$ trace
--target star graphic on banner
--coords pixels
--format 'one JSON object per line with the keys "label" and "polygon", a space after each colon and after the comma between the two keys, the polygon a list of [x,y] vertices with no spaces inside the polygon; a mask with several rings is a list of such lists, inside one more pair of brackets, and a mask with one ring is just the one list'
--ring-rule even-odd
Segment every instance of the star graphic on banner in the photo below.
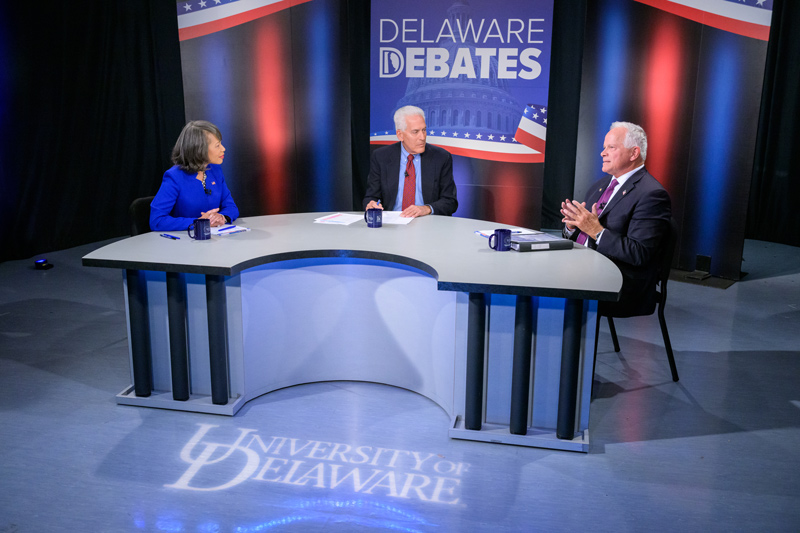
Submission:
{"label": "star graphic on banner", "polygon": [[537,119],[538,117],[538,113],[535,113],[532,117],[533,119]]}
{"label": "star graphic on banner", "polygon": [[505,141],[506,140],[506,136],[504,135],[500,137],[501,142],[502,141]]}
{"label": "star graphic on banner", "polygon": [[470,134],[469,133],[465,133],[464,136],[466,138],[470,138]]}
{"label": "star graphic on banner", "polygon": [[488,137],[489,140],[493,140],[494,138],[494,137],[491,133]]}
{"label": "star graphic on banner", "polygon": [[481,135],[480,133],[476,135],[477,140],[478,139],[482,139],[482,133]]}
{"label": "star graphic on banner", "polygon": [[526,116],[529,112],[530,110],[531,109],[526,107],[524,111],[524,113]]}
{"label": "star graphic on banner", "polygon": [[221,4],[221,0],[214,0],[215,2],[215,4]]}
{"label": "star graphic on banner", "polygon": [[518,142],[515,137],[512,137],[512,142]]}
{"label": "star graphic on banner", "polygon": [[547,119],[545,119],[547,118],[543,119],[543,123],[546,124],[547,124]]}
{"label": "star graphic on banner", "polygon": [[199,5],[201,8],[205,8],[206,7],[206,3],[205,0],[201,0],[199,3]]}
{"label": "star graphic on banner", "polygon": [[542,108],[539,110],[543,113],[541,114],[546,114],[546,110],[547,112],[546,108]]}
{"label": "star graphic on banner", "polygon": [[446,131],[443,130],[439,133],[443,136],[447,135],[446,134]]}
{"label": "star graphic on banner", "polygon": [[191,11],[191,5],[188,3],[187,3],[183,6],[186,11]]}
{"label": "star graphic on banner", "polygon": [[453,132],[452,136],[453,135],[455,137],[459,136],[458,135],[458,134],[457,132]]}

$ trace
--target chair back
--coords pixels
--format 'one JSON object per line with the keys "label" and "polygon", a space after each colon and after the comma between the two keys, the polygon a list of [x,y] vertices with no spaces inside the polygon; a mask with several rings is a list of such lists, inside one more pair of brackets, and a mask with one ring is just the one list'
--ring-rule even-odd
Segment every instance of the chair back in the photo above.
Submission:
{"label": "chair back", "polygon": [[131,235],[133,236],[145,233],[150,232],[149,217],[150,219],[150,205],[155,196],[147,196],[149,197],[136,198],[131,204],[129,208],[129,213],[131,220]]}
{"label": "chair back", "polygon": [[661,260],[659,268],[658,280],[659,282],[659,304],[662,305],[665,303],[666,295],[666,286],[669,278],[677,242],[678,236],[678,228],[675,219],[670,217],[670,231],[668,235],[664,246],[662,250]]}

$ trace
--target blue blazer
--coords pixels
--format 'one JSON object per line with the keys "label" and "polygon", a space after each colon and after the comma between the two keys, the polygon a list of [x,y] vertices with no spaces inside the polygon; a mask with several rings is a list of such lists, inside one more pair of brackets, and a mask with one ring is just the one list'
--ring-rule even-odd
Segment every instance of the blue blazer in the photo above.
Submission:
{"label": "blue blazer", "polygon": [[[602,311],[611,316],[623,317],[653,313],[656,303],[656,287],[662,247],[666,242],[670,232],[671,202],[668,193],[656,179],[644,168],[630,177],[603,210],[598,219],[605,229],[598,245],[591,237],[586,244],[611,259],[623,274],[623,284],[619,302],[614,303],[602,302]],[[589,210],[612,180],[610,175],[594,183],[587,196],[586,205]],[[571,238],[576,239],[580,232],[576,231]]]}
{"label": "blue blazer", "polygon": [[193,220],[200,217],[201,213],[216,208],[220,208],[219,213],[229,217],[231,221],[239,217],[239,211],[226,184],[220,166],[212,164],[206,171],[206,188],[211,194],[206,194],[201,181],[196,178],[197,172],[188,173],[180,169],[177,165],[170,168],[165,174],[158,192],[151,203],[150,226],[153,231],[169,231],[186,230]]}
{"label": "blue blazer", "polygon": [[[421,186],[424,204],[432,206],[435,215],[451,215],[458,209],[457,194],[452,171],[452,156],[448,151],[428,143],[425,150],[421,155],[421,167],[422,171]],[[362,204],[363,209],[371,201],[381,201],[384,208],[391,209],[396,200],[399,186],[399,174],[401,162],[401,143],[397,142],[391,145],[379,148],[372,153],[366,194]]]}

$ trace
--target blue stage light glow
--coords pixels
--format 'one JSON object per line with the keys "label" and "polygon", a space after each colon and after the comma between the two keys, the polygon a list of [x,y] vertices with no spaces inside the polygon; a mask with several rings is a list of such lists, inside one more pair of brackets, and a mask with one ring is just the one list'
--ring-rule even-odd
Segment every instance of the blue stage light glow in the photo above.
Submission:
{"label": "blue stage light glow", "polygon": [[699,219],[695,227],[695,249],[697,254],[711,256],[718,255],[719,230],[724,223],[723,217],[730,207],[726,191],[732,190],[731,184],[727,182],[734,173],[731,168],[733,153],[737,146],[737,128],[736,111],[739,105],[738,91],[741,65],[737,43],[742,37],[722,31],[715,33],[705,71],[708,78],[704,94],[700,95],[703,116],[700,122],[700,143],[702,147],[696,156],[700,159],[698,166],[699,172],[692,178],[699,181],[698,190]]}
{"label": "blue stage light glow", "polygon": [[597,155],[602,149],[602,142],[612,122],[627,119],[622,116],[623,108],[622,97],[626,94],[625,87],[629,81],[628,73],[632,71],[629,64],[630,4],[628,0],[616,0],[605,2],[599,18],[600,52],[598,56],[599,63],[594,67],[598,70],[597,112],[596,137],[599,143]]}
{"label": "blue stage light glow", "polygon": [[[335,516],[337,523],[345,523],[381,530],[403,531],[410,533],[415,533],[423,531],[423,527],[428,528],[435,525],[430,523],[421,516],[396,506],[387,505],[381,502],[358,499],[343,500],[327,499],[306,500],[286,501],[286,507],[297,509],[298,513],[251,526],[241,526],[234,529],[238,533],[253,533],[277,529],[299,522],[317,522],[322,524],[327,523]],[[350,514],[344,515],[340,513],[344,509],[364,512],[365,516]]]}
{"label": "blue stage light glow", "polygon": [[[310,86],[307,98],[314,126],[308,133],[311,137],[309,145],[322,148],[313,150],[313,180],[312,211],[323,211],[333,209],[334,192],[333,185],[338,179],[333,152],[338,149],[341,141],[334,132],[333,115],[335,91],[331,91],[332,83],[338,76],[334,68],[338,61],[335,50],[330,44],[333,40],[332,31],[334,13],[331,2],[313,2],[308,6],[312,11],[310,25],[307,35],[310,41],[310,55],[308,62]],[[341,130],[348,131],[346,127]]]}
{"label": "blue stage light glow", "polygon": [[159,518],[155,525],[157,531],[172,532],[180,532],[185,531],[184,522],[180,520],[172,518]]}
{"label": "blue stage light glow", "polygon": [[[199,82],[204,88],[200,92],[205,98],[202,109],[205,116],[194,116],[197,112],[187,109],[187,120],[207,120],[215,124],[220,130],[223,136],[223,143],[227,151],[236,144],[233,137],[237,129],[233,122],[232,95],[236,94],[236,90],[231,80],[231,64],[237,60],[230,56],[234,48],[228,42],[224,32],[215,32],[199,40],[202,44],[202,60],[207,66],[206,71],[213,73],[213,80],[184,80],[190,84]],[[191,93],[192,89],[187,87],[186,92]]]}

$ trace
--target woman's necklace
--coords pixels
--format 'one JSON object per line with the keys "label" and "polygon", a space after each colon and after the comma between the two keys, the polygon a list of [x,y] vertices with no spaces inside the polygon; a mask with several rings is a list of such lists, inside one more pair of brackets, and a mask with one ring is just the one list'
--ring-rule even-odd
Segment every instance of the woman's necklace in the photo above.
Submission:
{"label": "woman's necklace", "polygon": [[202,184],[204,192],[207,195],[211,195],[212,191],[206,188],[206,172],[204,169],[202,172],[201,170],[202,176],[199,178]]}

